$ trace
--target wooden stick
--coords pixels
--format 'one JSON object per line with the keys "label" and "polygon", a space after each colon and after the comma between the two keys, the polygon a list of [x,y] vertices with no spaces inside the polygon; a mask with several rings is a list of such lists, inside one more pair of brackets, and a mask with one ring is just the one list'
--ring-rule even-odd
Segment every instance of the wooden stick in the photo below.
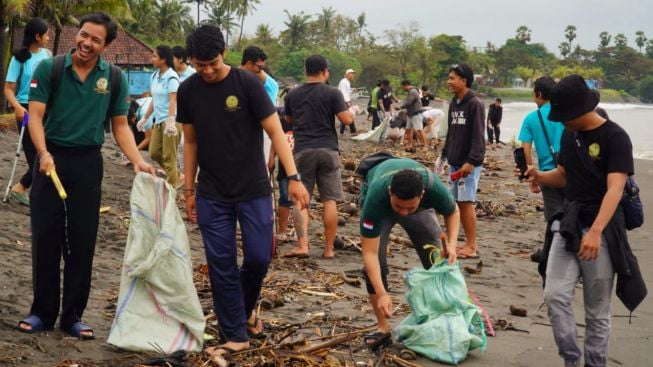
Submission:
{"label": "wooden stick", "polygon": [[312,295],[327,297],[331,297],[338,298],[339,296],[337,294],[324,292],[315,291],[302,289],[299,289],[300,292]]}
{"label": "wooden stick", "polygon": [[413,363],[394,355],[385,353],[386,358],[400,366],[405,367],[421,367],[420,365]]}
{"label": "wooden stick", "polygon": [[325,342],[321,343],[301,349],[297,352],[309,354],[316,351],[326,348],[330,348],[331,347],[345,342],[357,337],[358,333],[349,333],[349,334],[334,338]]}

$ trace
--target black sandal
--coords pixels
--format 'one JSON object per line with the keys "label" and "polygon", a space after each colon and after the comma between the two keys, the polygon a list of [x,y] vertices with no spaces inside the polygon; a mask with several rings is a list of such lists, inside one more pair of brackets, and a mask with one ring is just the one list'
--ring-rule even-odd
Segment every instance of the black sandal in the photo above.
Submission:
{"label": "black sandal", "polygon": [[390,332],[385,332],[378,331],[366,334],[363,338],[365,344],[370,350],[375,351],[382,347],[386,347],[392,345],[392,338]]}

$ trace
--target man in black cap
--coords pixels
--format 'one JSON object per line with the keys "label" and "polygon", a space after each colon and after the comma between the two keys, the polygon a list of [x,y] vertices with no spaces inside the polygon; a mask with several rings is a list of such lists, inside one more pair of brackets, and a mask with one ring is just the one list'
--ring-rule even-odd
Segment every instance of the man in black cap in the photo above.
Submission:
{"label": "man in black cap", "polygon": [[550,228],[545,246],[545,255],[539,270],[545,277],[544,297],[559,354],[565,361],[565,366],[578,366],[581,355],[577,342],[577,333],[572,303],[576,286],[582,276],[586,327],[585,331],[584,360],[585,366],[606,366],[610,331],[610,304],[614,273],[618,275],[617,294],[629,310],[633,311],[646,295],[646,288],[627,240],[622,210],[619,205],[627,178],[634,173],[634,166],[631,142],[626,132],[614,122],[605,119],[594,111],[599,99],[589,89],[581,75],[572,75],[562,79],[550,92],[551,109],[548,120],[564,123],[567,130],[563,133],[558,167],[542,173],[530,166],[526,173],[532,181],[545,186],[564,188],[567,203],[563,214],[556,215],[549,224]]}

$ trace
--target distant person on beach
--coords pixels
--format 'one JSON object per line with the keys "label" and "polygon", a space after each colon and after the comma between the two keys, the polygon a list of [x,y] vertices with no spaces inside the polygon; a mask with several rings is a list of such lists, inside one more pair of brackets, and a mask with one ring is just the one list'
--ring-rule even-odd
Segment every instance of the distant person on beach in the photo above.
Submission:
{"label": "distant person on beach", "polygon": [[[316,183],[318,188],[323,206],[323,219],[325,241],[323,255],[324,259],[335,257],[334,242],[336,236],[338,215],[336,202],[343,199],[343,195],[340,168],[338,137],[334,122],[336,118],[344,125],[353,124],[354,116],[347,107],[342,94],[338,89],[325,84],[329,76],[327,60],[322,55],[311,55],[305,61],[306,83],[290,90],[286,96],[284,106],[287,121],[292,124],[295,144],[294,155],[299,175],[290,175],[287,179],[302,182],[311,196]],[[308,223],[309,219],[308,209],[295,207],[293,215],[299,245],[283,256],[304,258],[309,256]]]}
{"label": "distant person on beach", "polygon": [[[15,51],[10,61],[6,76],[4,94],[7,101],[13,108],[18,130],[21,131],[23,119],[28,109],[28,101],[31,77],[40,61],[52,57],[51,53],[46,47],[49,40],[48,31],[48,24],[41,18],[32,18],[25,26],[21,48]],[[21,204],[29,206],[29,198],[27,190],[31,187],[33,169],[36,156],[36,151],[26,126],[21,143],[28,166],[27,170],[16,184],[11,188],[11,197]]]}
{"label": "distant person on beach", "polygon": [[[64,66],[57,91],[53,94],[51,78],[55,58],[41,61],[32,76],[29,99],[29,131],[36,150],[38,171],[34,172],[31,194],[32,264],[34,297],[29,316],[16,325],[21,332],[31,333],[52,330],[61,308],[59,327],[66,333],[79,339],[92,339],[96,336],[93,328],[81,321],[91,289],[93,259],[98,230],[103,170],[103,160],[101,151],[105,136],[105,123],[107,115],[111,116],[112,131],[117,144],[134,166],[134,171],[155,173],[154,168],[145,162],[138,151],[127,121],[128,105],[128,85],[126,75],[121,72],[120,91],[110,112],[111,94],[106,88],[111,86],[111,66],[100,56],[117,36],[117,24],[106,13],[98,12],[82,16],[75,40],[76,48],[63,55]],[[63,203],[50,177],[54,167],[68,196]],[[61,260],[63,256],[63,298],[60,297]]]}
{"label": "distant person on beach", "polygon": [[607,366],[611,321],[611,296],[615,272],[618,276],[616,293],[628,310],[633,311],[646,296],[646,289],[635,257],[628,242],[622,209],[620,203],[628,176],[635,174],[631,140],[625,131],[616,123],[603,118],[594,111],[599,99],[589,90],[582,76],[572,75],[561,79],[549,93],[551,108],[549,120],[562,122],[566,128],[562,137],[559,161],[556,169],[543,172],[530,166],[526,173],[529,179],[542,186],[564,188],[566,203],[563,213],[554,217],[550,225],[543,257],[539,270],[545,278],[544,298],[559,354],[564,359],[565,367],[580,366],[581,351],[578,345],[576,321],[573,310],[573,300],[578,282],[582,279],[585,322],[583,362],[585,366]]}
{"label": "distant person on beach", "polygon": [[440,109],[435,108],[431,108],[422,112],[423,122],[424,122],[426,139],[429,140],[429,144],[438,144],[439,140],[438,133],[438,128],[444,117],[444,112]]}
{"label": "distant person on beach", "polygon": [[[361,203],[360,228],[365,280],[370,302],[377,320],[377,329],[364,337],[365,343],[369,345],[391,333],[389,319],[393,313],[392,299],[388,293],[387,277],[389,273],[386,255],[390,233],[395,224],[400,224],[408,235],[424,268],[429,269],[439,253],[452,264],[456,261],[456,245],[460,222],[459,212],[455,201],[448,189],[433,172],[421,164],[411,159],[403,158],[391,158],[375,165],[365,173],[360,199]],[[447,231],[445,235],[440,227],[436,213],[444,216]],[[441,241],[446,238],[446,247]]]}
{"label": "distant person on beach", "polygon": [[[265,90],[273,105],[276,107],[277,97],[279,90],[279,85],[271,76],[267,74],[265,70],[266,66],[265,62],[268,57],[263,50],[256,46],[248,46],[243,52],[240,68],[254,74],[263,84]],[[271,141],[265,130],[263,133],[263,140],[264,158],[267,166],[270,158]]]}
{"label": "distant person on beach", "polygon": [[[338,88],[342,94],[347,108],[352,107],[351,92],[352,92],[351,85],[351,81],[353,81],[355,77],[355,71],[352,69],[347,69],[344,77],[339,81]],[[349,124],[350,134],[355,135],[357,132],[355,124],[355,121]],[[346,124],[340,123],[340,135],[344,134]]]}
{"label": "distant person on beach", "polygon": [[501,105],[502,101],[501,98],[496,98],[495,102],[490,105],[488,110],[487,123],[487,127],[488,143],[495,147],[499,144],[505,144],[500,141],[500,124],[502,120],[502,116],[503,108]]}
{"label": "distant person on beach", "polygon": [[[187,50],[197,72],[189,77],[178,89],[178,120],[182,123],[185,136],[185,189],[186,211],[189,221],[197,223],[202,234],[209,271],[215,311],[226,343],[204,350],[210,356],[230,354],[250,348],[250,338],[265,338],[263,323],[255,309],[272,255],[273,233],[273,214],[270,183],[266,165],[263,158],[263,129],[270,135],[273,146],[290,178],[297,177],[297,171],[276,110],[261,83],[252,73],[225,64],[225,44],[222,32],[217,26],[203,24],[195,28],[187,37]],[[289,183],[289,197],[299,208],[308,206],[308,194],[303,186],[296,180]],[[243,261],[239,270],[236,238],[237,225],[242,233]],[[201,169],[195,191],[195,180],[198,164]]]}
{"label": "distant person on beach", "polygon": [[464,246],[458,248],[458,258],[477,258],[477,224],[475,206],[476,195],[485,154],[485,110],[483,104],[471,89],[474,76],[471,67],[465,64],[452,65],[449,71],[448,88],[454,94],[449,110],[447,136],[443,153],[450,165],[450,174],[460,175],[460,179],[451,181],[451,191],[458,204],[466,241]]}
{"label": "distant person on beach", "polygon": [[388,79],[384,79],[381,81],[382,85],[377,94],[377,99],[379,102],[379,110],[381,113],[381,119],[384,119],[387,113],[391,113],[395,111],[394,110],[393,103],[399,102],[393,94],[393,90]]}
{"label": "distant person on beach", "polygon": [[381,119],[379,115],[379,102],[378,93],[382,85],[381,80],[378,80],[376,84],[375,88],[373,88],[370,94],[370,99],[368,111],[372,117],[372,130],[381,124]]}
{"label": "distant person on beach", "polygon": [[181,46],[177,45],[172,48],[174,68],[178,75],[180,83],[187,79],[188,77],[196,72],[194,68],[189,64],[188,54],[185,48]]}
{"label": "distant person on beach", "polygon": [[[527,165],[533,165],[533,145],[537,153],[539,171],[549,171],[557,168],[556,157],[560,151],[560,144],[565,125],[550,121],[548,117],[551,109],[549,93],[555,85],[555,81],[550,76],[539,77],[534,83],[532,97],[537,106],[537,110],[531,112],[524,118],[518,138],[522,144]],[[544,208],[544,217],[547,223],[556,212],[562,208],[564,200],[564,189],[537,185],[535,182],[531,181],[530,188],[532,193],[542,193]],[[531,256],[535,262],[539,262],[542,250],[538,250]]]}
{"label": "distant person on beach", "polygon": [[416,149],[413,145],[413,133],[417,134],[418,146],[426,146],[426,141],[424,132],[423,119],[421,114],[422,106],[418,89],[412,85],[412,83],[408,80],[403,80],[401,83],[401,87],[407,94],[406,100],[400,105],[400,109],[405,109],[408,115],[408,119],[406,129],[406,152],[411,152],[415,153]]}
{"label": "distant person on beach", "polygon": [[422,85],[421,89],[420,90],[420,96],[421,102],[423,107],[428,107],[431,101],[435,100],[437,98],[429,92],[429,86],[427,85]]}

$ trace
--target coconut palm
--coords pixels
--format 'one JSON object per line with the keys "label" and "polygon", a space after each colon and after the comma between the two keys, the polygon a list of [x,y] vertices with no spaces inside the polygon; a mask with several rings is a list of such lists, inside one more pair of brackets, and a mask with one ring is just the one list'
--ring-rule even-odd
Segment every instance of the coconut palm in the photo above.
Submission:
{"label": "coconut palm", "polygon": [[568,40],[569,46],[570,51],[572,47],[572,41],[577,37],[576,32],[576,27],[572,25],[568,25],[565,30],[565,38]]}
{"label": "coconut palm", "polygon": [[260,4],[260,0],[239,0],[236,6],[236,13],[240,18],[240,29],[238,41],[238,44],[240,44],[242,38],[245,18],[249,15],[253,14],[256,9],[256,5]]}
{"label": "coconut palm", "polygon": [[637,31],[636,34],[636,39],[635,41],[639,49],[640,53],[642,52],[642,48],[646,45],[647,38],[644,33],[643,31]]}
{"label": "coconut palm", "polygon": [[225,34],[227,45],[229,39],[229,35],[238,25],[234,20],[233,14],[234,12],[234,7],[231,0],[224,0],[218,4],[214,4],[210,6],[210,10],[208,14],[207,22],[219,26]]}
{"label": "coconut palm", "polygon": [[288,10],[284,10],[288,19],[283,23],[286,25],[287,29],[282,32],[283,39],[288,44],[291,51],[299,48],[303,45],[306,38],[311,16],[306,14],[302,11],[296,14],[290,14]]}
{"label": "coconut palm", "polygon": [[157,27],[163,39],[170,40],[174,40],[178,38],[180,34],[184,34],[193,27],[193,22],[190,9],[177,0],[164,0],[156,3],[155,8],[157,12],[157,19],[158,17]]}
{"label": "coconut palm", "polygon": [[516,34],[516,39],[523,43],[528,43],[531,39],[531,30],[527,27],[528,26],[522,25],[518,27],[516,31],[517,35]]}

